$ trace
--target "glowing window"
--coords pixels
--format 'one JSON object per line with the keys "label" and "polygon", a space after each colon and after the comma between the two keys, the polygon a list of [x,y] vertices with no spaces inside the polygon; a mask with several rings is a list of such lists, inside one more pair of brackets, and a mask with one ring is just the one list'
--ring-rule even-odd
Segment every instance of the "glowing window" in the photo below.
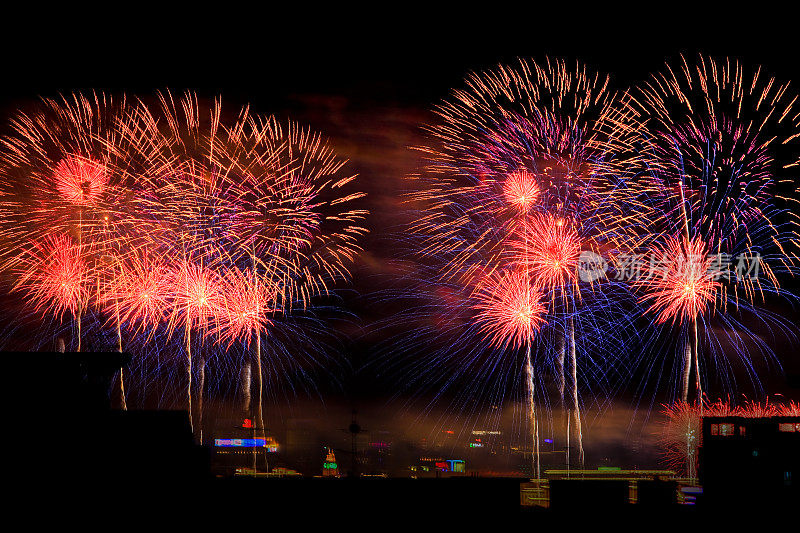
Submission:
{"label": "glowing window", "polygon": [[735,435],[735,425],[731,423],[722,423],[718,424],[711,424],[711,435],[726,436],[731,436]]}
{"label": "glowing window", "polygon": [[798,428],[798,424],[792,423],[780,423],[779,426],[779,431],[782,432],[794,432],[798,431],[797,426]]}

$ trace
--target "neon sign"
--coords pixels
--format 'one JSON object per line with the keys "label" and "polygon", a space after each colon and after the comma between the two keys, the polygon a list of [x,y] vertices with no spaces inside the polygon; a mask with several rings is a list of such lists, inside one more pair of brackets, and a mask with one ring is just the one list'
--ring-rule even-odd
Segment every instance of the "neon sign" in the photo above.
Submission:
{"label": "neon sign", "polygon": [[245,447],[249,448],[258,447],[267,447],[266,439],[262,438],[247,438],[243,439],[215,439],[215,447]]}

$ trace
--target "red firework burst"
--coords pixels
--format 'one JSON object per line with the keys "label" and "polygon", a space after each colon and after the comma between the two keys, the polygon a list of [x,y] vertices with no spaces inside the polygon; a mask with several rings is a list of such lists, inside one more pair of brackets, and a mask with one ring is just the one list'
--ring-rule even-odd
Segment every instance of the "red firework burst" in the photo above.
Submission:
{"label": "red firework burst", "polygon": [[125,265],[114,281],[110,298],[118,307],[120,321],[126,323],[138,323],[143,327],[148,326],[155,327],[163,318],[169,305],[170,295],[170,281],[168,269],[162,262],[146,258],[134,258]]}
{"label": "red firework burst", "polygon": [[88,298],[88,292],[85,282],[87,275],[86,268],[78,246],[74,244],[71,238],[65,235],[44,237],[43,241],[35,243],[23,259],[19,279],[14,288],[26,292],[35,312],[51,312],[59,317],[68,310],[74,317],[84,307]]}
{"label": "red firework burst", "polygon": [[275,292],[264,286],[263,282],[250,274],[234,269],[226,274],[223,285],[223,295],[224,303],[213,332],[218,334],[220,341],[230,344],[241,338],[247,345],[252,341],[253,337],[270,326],[272,322],[267,316],[275,310],[271,307],[275,299]]}
{"label": "red firework burst", "polygon": [[540,300],[540,293],[533,288],[527,276],[516,271],[500,274],[492,274],[477,288],[475,295],[477,302],[473,307],[477,312],[478,330],[487,337],[491,344],[503,348],[509,346],[516,348],[523,346],[541,326],[544,322],[543,316],[546,311]]}
{"label": "red firework burst", "polygon": [[800,416],[800,403],[790,400],[788,404],[781,405],[778,409],[778,416],[791,416],[795,417]]}
{"label": "red firework burst", "polygon": [[531,217],[522,228],[522,240],[516,243],[516,247],[526,262],[532,277],[537,285],[549,291],[577,281],[577,267],[581,252],[581,241],[576,231],[572,229],[568,221],[550,214],[538,214]]}
{"label": "red firework burst", "polygon": [[100,163],[83,157],[74,156],[60,160],[53,171],[53,178],[57,189],[64,199],[73,204],[85,207],[95,205],[106,186],[109,179],[106,167]]}
{"label": "red firework burst", "polygon": [[763,404],[759,402],[751,401],[747,401],[741,406],[736,409],[735,415],[747,418],[754,418],[780,416],[783,406],[779,404],[771,403],[768,398]]}
{"label": "red firework burst", "polygon": [[208,268],[185,261],[178,269],[172,271],[170,277],[173,300],[173,307],[169,322],[169,329],[172,333],[177,326],[184,326],[190,328],[197,326],[205,329],[214,318],[218,316],[223,307],[221,285],[218,275]]}
{"label": "red firework burst", "polygon": [[658,259],[657,264],[652,261],[647,267],[647,274],[634,282],[645,289],[646,293],[639,301],[652,301],[648,311],[656,313],[656,321],[661,324],[670,320],[680,323],[694,319],[705,312],[714,299],[721,286],[713,269],[713,258],[709,256],[705,242],[700,237],[692,239],[668,238],[665,244],[656,248],[653,258]]}
{"label": "red firework burst", "polygon": [[527,212],[534,203],[538,200],[540,193],[539,187],[534,175],[523,169],[512,173],[507,177],[503,187],[503,192],[505,197],[508,202],[522,212]]}

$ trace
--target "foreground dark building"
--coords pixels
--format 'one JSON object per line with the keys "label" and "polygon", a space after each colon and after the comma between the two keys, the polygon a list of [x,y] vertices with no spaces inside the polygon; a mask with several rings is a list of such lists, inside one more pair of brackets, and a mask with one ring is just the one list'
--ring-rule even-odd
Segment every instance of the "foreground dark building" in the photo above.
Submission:
{"label": "foreground dark building", "polygon": [[34,428],[39,437],[29,438],[11,468],[20,468],[23,478],[39,487],[46,487],[65,501],[90,495],[108,497],[175,484],[194,483],[209,477],[208,451],[194,442],[188,413],[184,411],[126,410],[113,409],[109,392],[113,378],[130,360],[130,355],[113,352],[75,353],[22,353],[2,352],[3,357],[15,362],[15,368],[6,378],[33,384],[27,395],[16,393],[22,400],[14,405],[12,426],[16,434],[28,435]]}
{"label": "foreground dark building", "polygon": [[703,444],[700,450],[700,480],[704,490],[703,498],[708,505],[747,505],[752,503],[781,505],[800,501],[800,460],[800,417],[743,418],[730,416],[726,417],[704,417],[703,422]]}
{"label": "foreground dark building", "polygon": [[[375,510],[397,514],[417,512],[448,516],[465,509],[501,516],[512,516],[519,511],[519,479],[342,479],[261,479],[249,477],[215,477],[211,469],[210,443],[204,446],[195,443],[187,411],[125,411],[113,408],[109,393],[114,375],[129,361],[129,355],[116,353],[5,353],[1,354],[16,365],[5,375],[3,391],[18,399],[11,424],[16,435],[34,432],[40,437],[27,439],[10,462],[15,487],[26,507],[46,510],[45,515],[58,518],[76,513],[84,519],[129,520],[136,518],[157,519],[154,509],[186,519],[224,518],[229,525],[257,512],[259,517],[303,517],[317,513],[341,512],[345,515]],[[245,441],[253,435],[252,427],[230,429],[236,424],[231,420],[222,422],[226,438],[214,438],[214,447],[225,451],[225,441]],[[252,446],[232,446],[231,450],[244,451],[240,462],[234,454],[230,466],[252,465]],[[34,375],[36,393],[25,396],[12,386],[15,381],[27,387]]]}

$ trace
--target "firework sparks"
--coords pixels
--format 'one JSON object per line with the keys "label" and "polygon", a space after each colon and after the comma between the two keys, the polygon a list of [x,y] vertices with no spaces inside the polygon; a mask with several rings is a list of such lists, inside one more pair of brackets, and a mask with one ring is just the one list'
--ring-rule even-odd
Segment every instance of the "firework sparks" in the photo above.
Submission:
{"label": "firework sparks", "polygon": [[503,192],[508,203],[514,206],[521,212],[527,212],[537,201],[540,195],[540,191],[534,175],[523,169],[512,173],[507,177],[503,186]]}
{"label": "firework sparks", "polygon": [[[429,163],[410,199],[420,210],[410,231],[422,261],[420,291],[438,298],[436,329],[460,336],[431,357],[438,363],[446,349],[472,374],[504,384],[508,375],[520,373],[518,351],[524,347],[529,409],[538,454],[534,383],[540,365],[553,365],[560,374],[559,392],[580,440],[578,362],[614,358],[602,341],[623,329],[613,312],[620,300],[619,284],[578,283],[578,264],[583,249],[604,256],[645,249],[663,261],[632,284],[649,329],[635,333],[649,350],[650,328],[663,328],[685,348],[683,402],[667,408],[673,437],[693,478],[699,434],[699,411],[797,415],[797,405],[749,404],[735,410],[721,403],[709,406],[686,403],[692,363],[696,372],[698,398],[703,398],[700,352],[721,344],[716,331],[765,347],[738,313],[766,320],[757,302],[788,295],[780,276],[796,273],[798,217],[790,206],[795,186],[785,170],[798,167],[799,160],[782,160],[778,148],[797,142],[800,119],[788,87],[756,73],[747,77],[741,65],[702,58],[695,67],[686,62],[620,98],[608,89],[608,80],[576,64],[524,62],[475,75],[436,110],[441,122],[429,128],[437,148],[423,148]],[[295,308],[303,311],[332,294],[335,283],[347,277],[365,230],[359,225],[366,213],[353,205],[363,194],[349,189],[355,178],[320,136],[293,123],[254,115],[246,108],[228,116],[218,100],[206,109],[192,93],[177,99],[164,92],[157,105],[113,103],[101,95],[45,102],[39,113],[16,115],[10,136],[3,139],[0,190],[0,238],[9,243],[0,254],[1,268],[17,275],[14,289],[24,293],[36,314],[74,317],[80,332],[82,314],[105,327],[113,311],[121,350],[123,334],[166,333],[148,353],[175,352],[189,359],[189,413],[192,409],[192,351],[199,345],[201,389],[210,353],[230,365],[235,342],[257,363],[258,410],[261,406],[261,344]],[[713,260],[721,255],[758,257],[762,275],[721,279]],[[566,354],[571,366],[571,397],[565,398]],[[634,142],[640,153],[622,162],[616,154],[633,151]],[[472,372],[466,360],[481,361],[481,372]],[[515,362],[502,368],[503,355]],[[631,190],[626,176],[637,176]]]}
{"label": "firework sparks", "polygon": [[500,348],[510,347],[517,349],[529,343],[534,334],[544,322],[543,316],[546,311],[540,300],[540,294],[532,287],[528,277],[523,274],[513,272],[490,276],[484,283],[480,284],[476,292],[477,303],[474,305],[479,323],[479,331],[487,337],[491,343]]}
{"label": "firework sparks", "polygon": [[0,204],[9,223],[5,231],[22,241],[38,238],[50,231],[78,234],[82,242],[95,243],[102,238],[103,221],[118,204],[122,172],[112,148],[118,144],[116,124],[128,109],[125,100],[117,101],[102,94],[87,96],[78,94],[57,100],[46,99],[33,113],[19,112],[11,122],[12,135],[2,138],[0,156],[4,170],[4,178],[0,183]]}
{"label": "firework sparks", "polygon": [[185,261],[180,267],[172,270],[169,277],[173,299],[172,313],[169,319],[170,330],[174,331],[177,327],[183,327],[187,329],[200,328],[205,332],[224,307],[222,296],[221,282],[217,274],[209,268]]}
{"label": "firework sparks", "polygon": [[139,324],[139,327],[146,328],[153,330],[163,319],[171,303],[171,296],[168,267],[162,262],[145,257],[141,258],[135,256],[122,267],[121,271],[114,279],[111,299],[118,308],[119,312],[119,319],[124,323]]}
{"label": "firework sparks", "polygon": [[[231,347],[236,341],[248,347],[254,340],[259,389],[261,385],[261,340],[275,313],[290,314],[293,306],[308,307],[315,296],[330,294],[335,283],[345,278],[358,249],[357,239],[365,230],[356,224],[367,212],[351,207],[364,194],[348,191],[355,176],[345,173],[345,162],[337,157],[321,136],[292,123],[280,124],[275,118],[252,115],[246,107],[230,115],[223,111],[220,99],[206,108],[191,92],[177,99],[168,93],[160,93],[158,106],[149,106],[139,102],[119,125],[122,151],[114,156],[136,168],[137,178],[126,211],[136,214],[131,220],[117,223],[117,231],[126,232],[130,243],[164,261],[164,266],[150,272],[130,267],[129,280],[121,290],[127,303],[121,306],[125,320],[135,317],[154,326],[158,316],[163,316],[168,341],[180,328],[184,333],[183,349],[189,372],[188,406],[192,407],[192,379],[206,379],[205,365],[213,352],[221,362],[233,359]],[[202,421],[201,396],[197,396],[197,411]],[[126,257],[120,261],[123,269],[135,259]]]}
{"label": "firework sparks", "polygon": [[[564,357],[553,352],[567,352],[572,366],[571,427],[580,442],[577,342],[593,345],[598,323],[613,315],[610,299],[602,296],[603,288],[578,285],[578,262],[583,247],[605,253],[629,249],[637,241],[636,224],[645,209],[628,209],[637,202],[625,183],[613,173],[622,167],[614,154],[630,151],[631,125],[626,122],[630,113],[617,111],[618,96],[608,88],[608,80],[578,64],[547,60],[544,64],[524,59],[515,64],[469,75],[465,86],[437,107],[438,122],[428,128],[434,141],[422,149],[428,161],[424,174],[414,177],[420,188],[409,197],[417,209],[410,231],[420,243],[416,253],[427,267],[421,284],[426,288],[436,284],[455,288],[455,294],[479,294],[487,303],[498,298],[491,286],[512,279],[508,273],[486,284],[486,272],[505,272],[514,269],[539,292],[536,305],[548,309],[544,325],[534,320],[544,331],[536,343],[535,353],[528,353],[524,370],[528,378],[528,412],[533,413],[533,379],[539,379],[538,366],[563,365]],[[491,305],[484,303],[482,327],[469,328],[485,346],[503,346],[502,339],[517,331],[507,348],[520,347],[525,336],[509,309],[504,323]],[[585,305],[584,291],[592,290],[602,305]],[[469,297],[449,305],[472,305]],[[517,292],[519,299],[525,300],[525,292]],[[537,427],[531,415],[533,436]]]}
{"label": "firework sparks", "polygon": [[546,214],[537,214],[528,219],[524,228],[522,242],[515,243],[536,284],[549,292],[571,285],[577,284],[578,261],[582,250],[582,244],[578,234],[564,218]]}
{"label": "firework sparks", "polygon": [[179,252],[203,259],[208,266],[224,270],[234,265],[256,269],[266,285],[281,287],[280,304],[306,306],[314,295],[328,294],[333,283],[347,277],[349,266],[358,251],[357,238],[366,231],[357,224],[367,212],[351,207],[364,193],[346,191],[355,177],[345,172],[345,161],[338,158],[321,136],[290,122],[283,125],[273,118],[251,115],[247,108],[240,111],[236,121],[227,125],[220,100],[205,110],[191,93],[176,102],[170,93],[160,95],[161,107],[156,110],[141,106],[126,125],[123,137],[137,145],[140,157],[150,162],[149,187],[161,217],[160,228],[164,249],[180,247]]}
{"label": "firework sparks", "polygon": [[651,265],[651,271],[635,282],[644,286],[645,294],[641,297],[641,301],[653,301],[647,310],[655,314],[658,324],[670,321],[681,323],[696,320],[709,309],[722,285],[717,279],[722,274],[714,271],[713,258],[709,256],[705,243],[699,237],[692,240],[667,238],[665,245],[656,255],[660,260],[659,265]]}
{"label": "firework sparks", "polygon": [[219,335],[220,341],[229,344],[237,340],[242,340],[247,346],[273,323],[268,316],[274,311],[270,306],[274,304],[275,293],[262,285],[255,274],[231,270],[226,275],[223,285],[223,305],[216,330]]}
{"label": "firework sparks", "polygon": [[[708,371],[724,371],[724,365],[706,368],[706,364],[722,359],[713,353],[702,356],[703,348],[721,345],[715,335],[725,335],[738,347],[737,339],[747,338],[769,358],[771,351],[750,328],[753,321],[742,321],[743,312],[767,328],[781,325],[758,305],[767,298],[790,296],[781,286],[780,277],[797,273],[797,215],[787,202],[795,202],[779,193],[780,188],[797,188],[781,174],[798,164],[798,160],[786,160],[780,147],[797,141],[800,117],[793,108],[796,101],[787,86],[763,75],[760,69],[750,73],[738,62],[700,57],[694,66],[683,57],[680,64],[656,75],[639,89],[629,106],[640,122],[641,161],[646,169],[639,184],[651,215],[643,226],[649,234],[644,249],[668,263],[635,284],[656,328],[676,328],[677,350],[683,352],[682,400],[687,400],[693,365],[698,397],[702,397]],[[718,270],[714,263],[725,259],[756,261],[758,274]],[[741,346],[724,357],[740,356],[747,368],[753,368],[750,350]],[[661,338],[648,332],[650,338]]]}
{"label": "firework sparks", "polygon": [[69,236],[59,235],[45,238],[42,242],[35,243],[25,256],[16,286],[16,290],[22,290],[27,294],[35,312],[50,313],[60,317],[67,312],[75,316],[79,315],[88,298],[86,283],[87,271],[78,246],[74,244]]}
{"label": "firework sparks", "polygon": [[55,168],[53,177],[56,188],[65,200],[76,205],[87,207],[95,205],[107,185],[109,177],[105,166],[95,161],[78,157],[72,157],[60,160]]}

